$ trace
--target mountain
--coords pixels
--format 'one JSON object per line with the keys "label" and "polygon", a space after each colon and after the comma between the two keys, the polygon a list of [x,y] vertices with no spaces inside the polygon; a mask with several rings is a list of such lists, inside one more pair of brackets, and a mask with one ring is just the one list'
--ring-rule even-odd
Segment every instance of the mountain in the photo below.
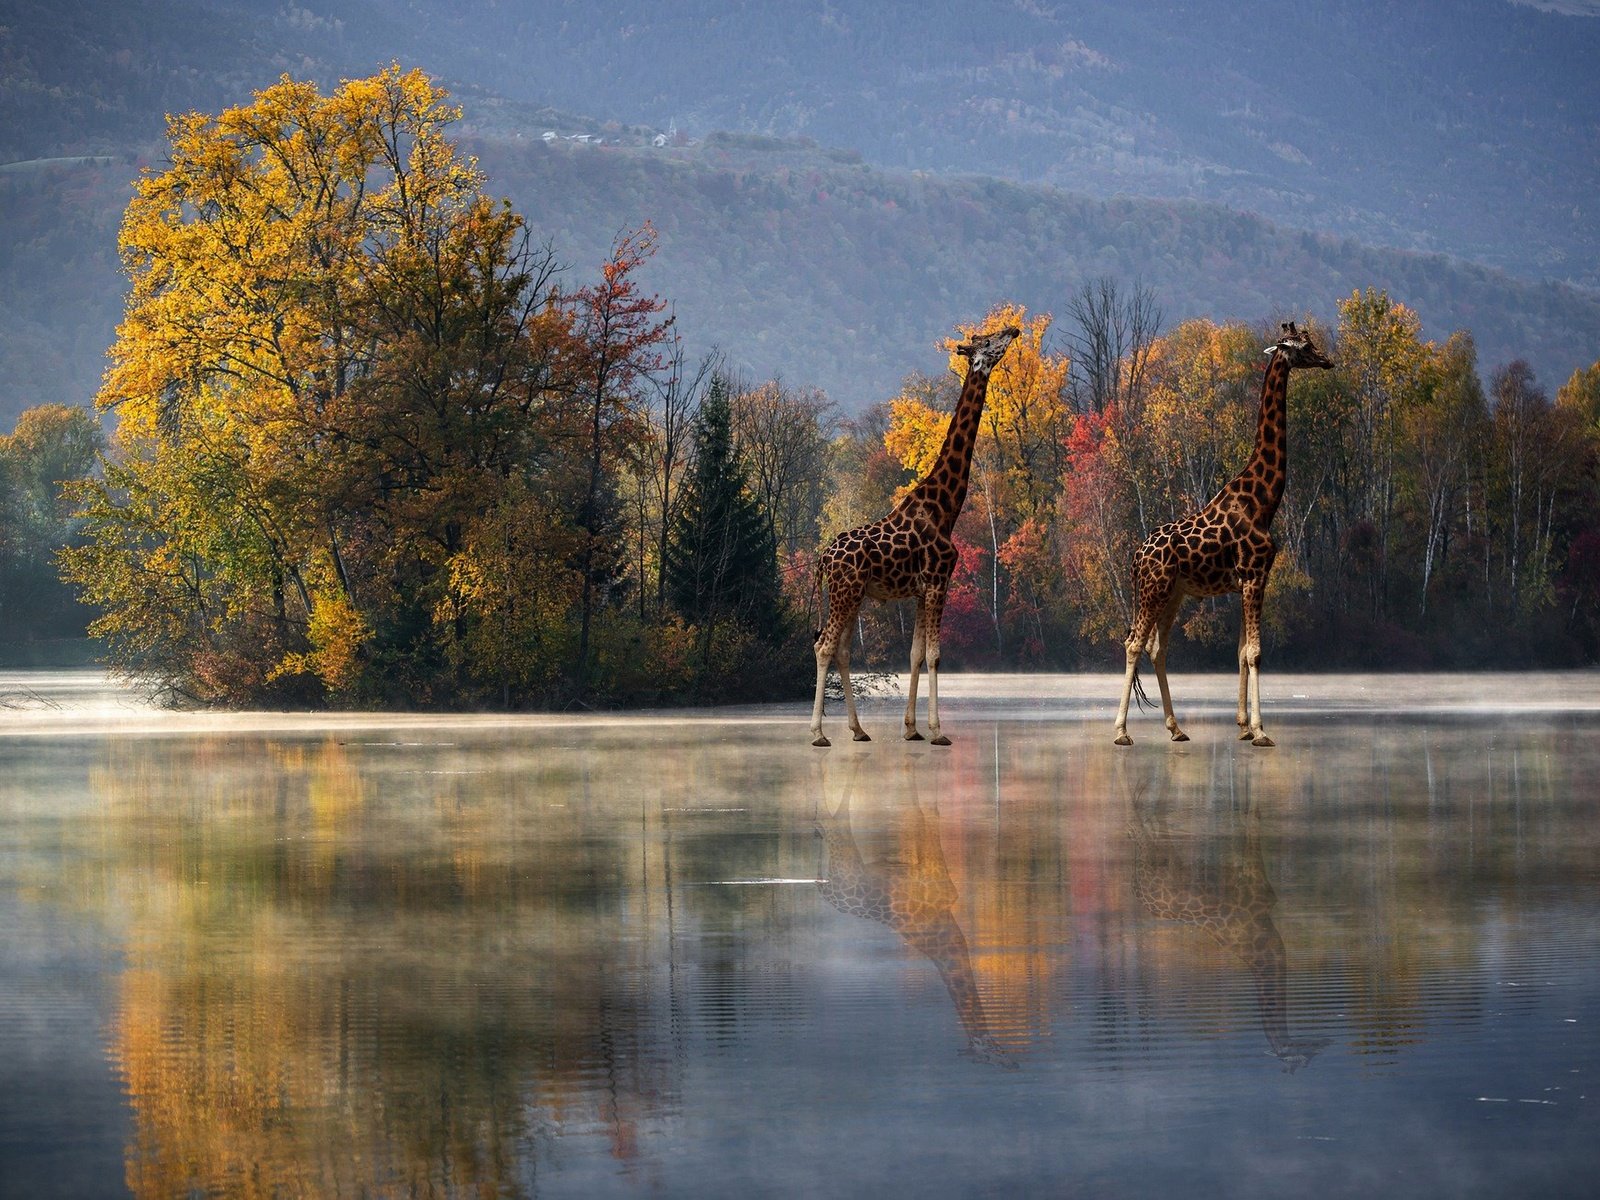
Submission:
{"label": "mountain", "polygon": [[1290,229],[1213,204],[1089,196],[980,176],[952,177],[873,168],[842,152],[790,141],[716,135],[687,150],[546,144],[530,138],[469,141],[494,183],[581,274],[594,272],[615,232],[651,220],[660,232],[660,250],[646,278],[674,307],[690,344],[717,342],[748,372],[822,385],[849,410],[889,396],[908,370],[942,370],[936,342],[1004,300],[1063,315],[1069,296],[1102,275],[1151,287],[1170,324],[1193,316],[1273,318],[1310,314],[1334,321],[1337,302],[1358,288],[1381,287],[1420,312],[1428,336],[1441,338],[1462,327],[1475,333],[1484,370],[1515,357],[1528,358],[1551,388],[1600,355],[1600,292],[1557,284],[1535,283],[1445,256],[1370,247],[1349,239]]}
{"label": "mountain", "polygon": [[[646,284],[673,303],[680,330],[696,352],[718,345],[748,374],[822,386],[849,411],[888,397],[907,372],[941,370],[937,341],[1003,299],[1059,314],[1078,287],[1101,276],[1149,285],[1170,322],[1194,316],[1268,318],[1315,315],[1331,321],[1337,301],[1359,287],[1378,286],[1418,310],[1432,338],[1466,327],[1476,336],[1484,370],[1515,357],[1528,358],[1551,388],[1600,354],[1600,293],[1563,284],[1534,283],[1446,256],[1368,247],[1350,239],[1293,230],[1218,205],[1128,198],[1102,199],[981,176],[951,177],[870,167],[853,154],[798,140],[718,133],[691,147],[654,147],[643,132],[485,101],[469,105],[465,148],[478,157],[493,193],[509,197],[539,238],[551,241],[574,284],[592,278],[617,232],[653,221],[661,247],[643,275]],[[9,380],[0,413],[45,400],[83,402],[93,392],[122,299],[113,241],[132,166],[118,158],[0,174],[0,192],[12,237],[0,246],[0,376]],[[544,125],[606,137],[605,145],[541,140]]]}
{"label": "mountain", "polygon": [[1160,0],[784,0],[685,0],[668,6],[643,0],[447,0],[163,0],[129,6],[105,0],[9,0],[0,40],[0,151],[6,158],[82,152],[105,135],[118,142],[157,135],[161,110],[237,102],[284,70],[327,83],[398,60],[425,67],[462,93],[478,87],[523,104],[547,105],[631,124],[811,137],[889,167],[988,174],[1102,196],[1125,195],[1218,202],[1285,224],[1480,261],[1528,277],[1600,285],[1600,21],[1590,0],[1333,0],[1302,7],[1261,0],[1179,7]]}
{"label": "mountain", "polygon": [[1125,194],[1219,202],[1285,223],[1412,249],[1442,251],[1526,274],[1600,285],[1600,70],[1600,21],[1491,0],[1337,0],[1297,7],[1266,0],[1183,6],[1152,0],[889,0],[853,4],[815,0],[768,3],[595,3],[552,0],[530,9],[480,0],[447,6],[409,0],[375,0],[397,26],[427,27],[442,69],[521,100],[553,104],[628,121],[814,137],[888,166],[991,174],[1105,196]]}
{"label": "mountain", "polygon": [[[1600,353],[1600,293],[1569,281],[1600,282],[1600,227],[1588,214],[1600,172],[1599,21],[1501,2],[1338,0],[1303,11],[1245,1],[1199,20],[1154,3],[776,4],[688,2],[678,5],[326,0],[315,11],[265,0],[46,3],[7,0],[0,34],[0,162],[0,221],[0,418],[47,399],[83,403],[95,388],[122,300],[114,233],[139,163],[160,160],[162,112],[237,104],[284,72],[329,83],[397,58],[442,76],[466,109],[461,131],[490,177],[585,280],[617,231],[653,219],[663,235],[649,282],[671,301],[691,346],[720,345],[746,370],[824,386],[849,409],[888,395],[908,369],[939,370],[935,340],[1004,299],[1059,312],[1076,287],[1102,274],[1151,286],[1169,318],[1330,315],[1353,288],[1378,285],[1419,310],[1431,337],[1471,328],[1486,368],[1524,355],[1552,387]],[[605,137],[600,146],[541,140],[545,130]],[[651,135],[671,125],[697,145],[655,147]]]}

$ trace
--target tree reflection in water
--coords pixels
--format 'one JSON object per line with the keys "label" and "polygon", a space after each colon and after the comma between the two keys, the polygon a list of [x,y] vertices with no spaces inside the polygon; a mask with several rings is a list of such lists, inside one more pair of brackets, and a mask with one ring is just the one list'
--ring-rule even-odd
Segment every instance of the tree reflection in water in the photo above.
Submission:
{"label": "tree reflection in water", "polygon": [[852,822],[852,800],[858,784],[860,758],[853,758],[845,771],[846,779],[836,806],[831,807],[824,781],[826,768],[819,766],[819,832],[826,846],[827,863],[818,885],[822,896],[839,912],[884,924],[935,966],[950,996],[968,1041],[964,1053],[975,1060],[1011,1069],[1018,1065],[992,1033],[974,973],[967,939],[952,911],[958,895],[948,869],[940,836],[937,801],[924,808],[920,801],[915,769],[908,762],[902,765],[903,799],[873,808],[872,817],[885,826],[883,852],[864,855]]}
{"label": "tree reflection in water", "polygon": [[[613,928],[629,915],[595,895],[595,881],[617,871],[618,848],[600,839],[566,837],[531,870],[512,855],[497,859],[491,829],[514,822],[517,795],[481,785],[471,794],[442,778],[428,806],[406,805],[404,837],[354,750],[330,742],[270,747],[254,770],[220,770],[227,747],[201,745],[195,754],[131,753],[97,777],[117,849],[127,896],[128,952],[110,1044],[135,1117],[125,1179],[133,1195],[524,1195],[557,1136],[587,1135],[603,1143],[625,1172],[640,1151],[640,1126],[677,1104],[672,1056],[641,978],[649,950]],[[204,794],[183,794],[196,778],[212,782]],[[128,877],[131,862],[142,864],[143,880]]]}

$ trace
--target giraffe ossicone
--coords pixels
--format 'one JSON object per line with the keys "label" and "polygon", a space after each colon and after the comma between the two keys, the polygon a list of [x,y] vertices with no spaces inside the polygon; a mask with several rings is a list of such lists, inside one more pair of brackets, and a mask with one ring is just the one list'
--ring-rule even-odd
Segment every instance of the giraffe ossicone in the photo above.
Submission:
{"label": "giraffe ossicone", "polygon": [[1269,347],[1253,454],[1243,470],[1197,513],[1152,530],[1135,556],[1133,569],[1134,619],[1125,643],[1125,680],[1115,725],[1116,745],[1132,745],[1126,723],[1141,656],[1148,652],[1158,681],[1167,730],[1173,741],[1188,741],[1174,714],[1166,672],[1166,661],[1172,626],[1184,599],[1239,592],[1242,600],[1237,719],[1241,740],[1248,739],[1260,748],[1275,745],[1262,726],[1259,685],[1261,605],[1277,550],[1269,530],[1285,489],[1287,454],[1287,390],[1290,371],[1297,368],[1330,369],[1334,365],[1292,321],[1281,324],[1279,340]]}
{"label": "giraffe ossicone", "polygon": [[819,557],[816,572],[817,590],[826,596],[828,615],[815,634],[816,685],[810,733],[814,747],[831,745],[822,730],[824,688],[830,662],[838,667],[851,732],[855,741],[870,741],[859,720],[849,674],[850,644],[855,618],[864,600],[915,599],[917,608],[911,653],[904,739],[923,740],[915,721],[920,668],[926,664],[928,675],[928,724],[932,745],[949,746],[939,722],[937,678],[940,664],[939,630],[950,580],[958,558],[951,535],[966,497],[971,464],[990,376],[1020,329],[1009,326],[971,338],[954,349],[969,361],[964,382],[943,443],[932,468],[883,519],[838,534]]}

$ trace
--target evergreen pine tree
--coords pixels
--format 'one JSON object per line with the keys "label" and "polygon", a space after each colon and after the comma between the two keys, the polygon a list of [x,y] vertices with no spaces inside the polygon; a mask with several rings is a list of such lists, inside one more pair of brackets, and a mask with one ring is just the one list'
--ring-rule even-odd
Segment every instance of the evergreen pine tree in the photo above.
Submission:
{"label": "evergreen pine tree", "polygon": [[708,630],[724,621],[735,620],[764,641],[773,642],[781,635],[781,602],[774,541],[770,525],[748,488],[747,469],[732,438],[730,398],[725,380],[715,379],[698,413],[695,430],[695,461],[680,511],[671,531],[664,565],[669,600],[678,613]]}

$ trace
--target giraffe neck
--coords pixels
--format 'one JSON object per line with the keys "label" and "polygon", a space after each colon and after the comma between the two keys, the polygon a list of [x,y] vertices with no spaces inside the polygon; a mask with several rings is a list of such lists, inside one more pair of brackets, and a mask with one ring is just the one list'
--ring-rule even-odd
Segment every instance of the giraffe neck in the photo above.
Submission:
{"label": "giraffe neck", "polygon": [[956,896],[935,825],[918,810],[914,813],[908,834],[896,850],[904,859],[865,862],[850,830],[847,805],[821,822],[829,861],[827,877],[818,882],[823,896],[838,911],[884,924],[934,965],[949,994],[967,1040],[967,1053],[982,1061],[1010,1067],[1014,1062],[991,1032],[972,967],[969,945],[952,909]]}
{"label": "giraffe neck", "polygon": [[1262,1029],[1273,1054],[1292,1072],[1305,1065],[1327,1044],[1325,1040],[1296,1039],[1290,1034],[1287,994],[1288,965],[1283,940],[1271,913],[1277,899],[1262,862],[1258,836],[1253,830],[1246,830],[1242,854],[1227,854],[1219,881],[1208,885],[1196,882],[1173,846],[1156,846],[1141,823],[1133,829],[1135,891],[1151,915],[1201,928],[1225,950],[1234,955],[1250,972]]}
{"label": "giraffe neck", "polygon": [[913,489],[910,496],[936,511],[941,531],[948,535],[962,509],[967,494],[972,460],[989,381],[989,371],[969,370],[939,453],[930,471]]}
{"label": "giraffe neck", "polygon": [[1256,508],[1260,525],[1269,525],[1282,499],[1286,481],[1287,445],[1287,407],[1286,403],[1289,368],[1287,357],[1280,351],[1274,353],[1268,363],[1263,382],[1255,441],[1252,456],[1237,481],[1241,486],[1240,491]]}
{"label": "giraffe neck", "polygon": [[964,934],[949,909],[928,915],[897,930],[906,943],[933,963],[947,989],[970,1045],[977,1048],[994,1041],[982,1003],[971,962],[969,947]]}

